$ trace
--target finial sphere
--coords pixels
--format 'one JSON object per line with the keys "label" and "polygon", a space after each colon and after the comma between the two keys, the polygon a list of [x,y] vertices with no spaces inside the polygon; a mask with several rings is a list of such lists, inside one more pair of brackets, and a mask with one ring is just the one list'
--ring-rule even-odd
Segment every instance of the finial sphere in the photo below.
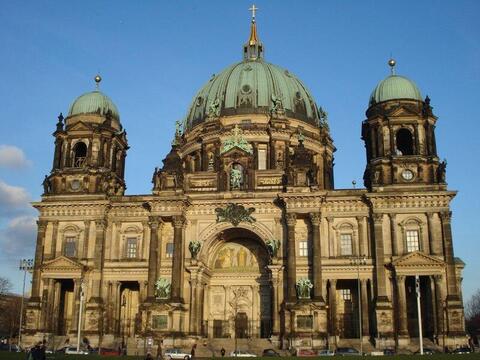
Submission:
{"label": "finial sphere", "polygon": [[388,64],[390,67],[394,67],[396,65],[396,61],[395,60],[391,58],[388,62]]}
{"label": "finial sphere", "polygon": [[99,84],[102,80],[101,76],[100,75],[96,75],[94,79],[97,84]]}

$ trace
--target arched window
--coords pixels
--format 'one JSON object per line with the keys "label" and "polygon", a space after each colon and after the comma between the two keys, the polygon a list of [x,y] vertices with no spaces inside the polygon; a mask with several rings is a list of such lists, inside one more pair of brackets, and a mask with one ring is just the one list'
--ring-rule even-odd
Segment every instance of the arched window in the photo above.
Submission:
{"label": "arched window", "polygon": [[78,142],[74,147],[73,152],[74,152],[73,167],[80,168],[78,167],[83,167],[84,164],[86,159],[87,153],[87,148],[86,144],[82,142]]}
{"label": "arched window", "polygon": [[404,241],[404,246],[406,253],[417,251],[423,251],[422,246],[422,239],[423,237],[422,232],[423,222],[415,218],[409,218],[400,223],[402,230]]}
{"label": "arched window", "polygon": [[76,258],[78,255],[78,246],[80,231],[76,226],[69,225],[62,230],[63,234],[63,255],[67,257]]}
{"label": "arched window", "polygon": [[414,151],[413,150],[413,138],[411,132],[407,129],[403,128],[399,130],[398,130],[396,134],[396,155],[413,155]]}

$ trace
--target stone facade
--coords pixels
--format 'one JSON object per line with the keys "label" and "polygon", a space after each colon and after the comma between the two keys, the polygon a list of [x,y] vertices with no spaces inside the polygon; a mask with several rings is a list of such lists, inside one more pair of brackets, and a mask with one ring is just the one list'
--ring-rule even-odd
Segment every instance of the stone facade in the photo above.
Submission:
{"label": "stone facade", "polygon": [[[124,176],[127,139],[118,119],[104,113],[71,114],[57,124],[53,170],[44,182],[45,194],[34,206],[39,212],[38,231],[31,299],[27,311],[27,341],[53,336],[76,337],[79,310],[83,314],[82,333],[92,344],[142,343],[145,338],[186,343],[202,338],[270,338],[276,345],[323,347],[346,338],[359,338],[361,329],[363,341],[377,344],[406,346],[412,337],[418,337],[414,276],[420,276],[424,336],[448,343],[464,335],[461,277],[463,263],[453,255],[450,203],[456,193],[447,189],[444,163],[439,162],[435,141],[435,118],[427,101],[397,99],[370,105],[362,131],[367,153],[364,189],[333,189],[333,143],[325,120],[314,123],[301,118],[301,106],[294,112],[284,111],[278,99],[272,98],[271,109],[233,112],[214,102],[204,120],[177,129],[171,150],[162,167],[154,170],[151,195],[124,195]],[[85,305],[80,309],[80,283],[85,284]]]}

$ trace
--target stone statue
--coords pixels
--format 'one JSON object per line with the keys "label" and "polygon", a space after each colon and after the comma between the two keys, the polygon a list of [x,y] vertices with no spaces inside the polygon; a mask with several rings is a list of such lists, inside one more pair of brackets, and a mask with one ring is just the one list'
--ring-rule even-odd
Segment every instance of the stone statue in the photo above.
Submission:
{"label": "stone statue", "polygon": [[239,169],[233,168],[233,166],[230,172],[230,185],[232,190],[239,189],[241,188],[242,178],[242,171]]}
{"label": "stone statue", "polygon": [[445,160],[443,160],[439,165],[437,169],[437,179],[439,183],[445,183],[446,181],[446,173],[447,161]]}
{"label": "stone statue", "polygon": [[273,104],[271,109],[271,113],[274,114],[284,114],[284,111],[282,99],[274,94],[272,94],[271,99]]}
{"label": "stone statue", "polygon": [[170,297],[171,287],[171,281],[165,278],[160,278],[156,281],[155,286],[155,294],[156,298],[161,299],[166,299]]}
{"label": "stone statue", "polygon": [[272,258],[277,257],[277,255],[280,245],[280,240],[270,239],[266,241],[267,248],[269,253]]}
{"label": "stone statue", "polygon": [[51,191],[51,185],[50,180],[49,180],[47,175],[46,174],[42,184],[44,189],[44,194],[49,194]]}
{"label": "stone statue", "polygon": [[311,282],[308,278],[304,278],[297,280],[296,285],[297,291],[297,295],[299,299],[310,299],[310,292],[313,287],[312,283]]}
{"label": "stone statue", "polygon": [[201,247],[201,242],[197,240],[191,240],[188,247],[191,254],[192,259],[196,259]]}
{"label": "stone statue", "polygon": [[319,124],[317,124],[321,127],[326,127],[328,130],[328,113],[321,107],[318,108],[319,118]]}

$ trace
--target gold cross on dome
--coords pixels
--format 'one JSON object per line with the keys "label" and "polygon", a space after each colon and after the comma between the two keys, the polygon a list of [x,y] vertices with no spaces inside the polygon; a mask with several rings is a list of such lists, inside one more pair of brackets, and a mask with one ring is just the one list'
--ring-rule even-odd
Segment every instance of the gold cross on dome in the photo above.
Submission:
{"label": "gold cross on dome", "polygon": [[256,11],[260,9],[258,8],[253,4],[251,8],[248,9],[252,12],[252,21],[255,21]]}

